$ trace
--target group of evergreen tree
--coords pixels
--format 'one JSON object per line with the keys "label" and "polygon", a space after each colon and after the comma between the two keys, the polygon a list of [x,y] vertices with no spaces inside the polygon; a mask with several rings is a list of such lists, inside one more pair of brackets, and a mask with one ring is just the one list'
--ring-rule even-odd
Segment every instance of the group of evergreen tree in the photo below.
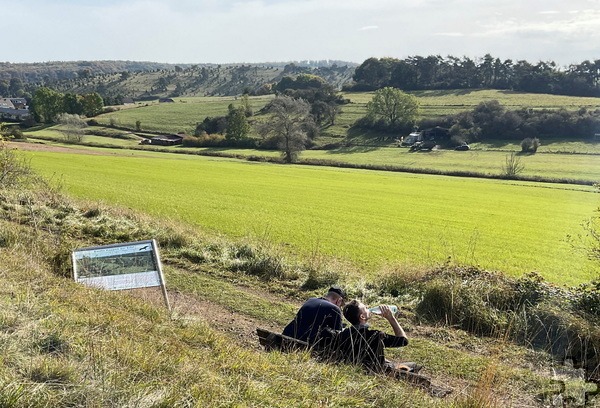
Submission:
{"label": "group of evergreen tree", "polygon": [[480,60],[474,60],[468,57],[459,58],[451,56],[444,58],[438,55],[426,56],[412,56],[404,59],[384,58],[369,58],[356,68],[353,78],[356,83],[346,88],[356,91],[369,91],[387,87],[392,87],[404,90],[471,89],[483,88],[512,90],[525,92],[559,94],[577,96],[600,96],[600,59],[593,61],[586,61],[563,68],[558,67],[554,62],[540,62],[533,64],[524,60],[514,61],[510,59],[502,61],[487,54]]}

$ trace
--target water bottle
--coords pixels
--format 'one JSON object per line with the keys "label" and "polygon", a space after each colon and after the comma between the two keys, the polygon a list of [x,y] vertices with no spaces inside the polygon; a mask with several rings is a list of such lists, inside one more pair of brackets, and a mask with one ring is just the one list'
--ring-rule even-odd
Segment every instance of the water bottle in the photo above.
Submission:
{"label": "water bottle", "polygon": [[[374,314],[381,315],[381,310],[379,306],[377,306],[375,307],[369,308],[369,311]],[[398,311],[398,307],[394,305],[389,305],[389,307],[393,315],[395,315]]]}

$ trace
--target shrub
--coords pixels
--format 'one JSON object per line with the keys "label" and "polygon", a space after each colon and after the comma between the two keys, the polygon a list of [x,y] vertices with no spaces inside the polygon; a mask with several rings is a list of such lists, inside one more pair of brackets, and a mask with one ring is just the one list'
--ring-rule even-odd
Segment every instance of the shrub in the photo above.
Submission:
{"label": "shrub", "polygon": [[327,287],[339,282],[340,274],[336,271],[331,268],[327,265],[320,265],[316,267],[309,267],[307,271],[308,273],[307,279],[306,279],[301,288],[305,290],[312,290]]}
{"label": "shrub", "polygon": [[66,142],[71,143],[80,143],[83,139],[84,132],[84,128],[87,127],[87,123],[78,115],[76,114],[60,113],[57,118],[57,122],[62,125],[61,132],[62,132]]}
{"label": "shrub", "polygon": [[538,148],[540,144],[540,142],[538,138],[532,138],[528,137],[524,139],[523,139],[521,143],[521,152],[524,153],[536,153]]}
{"label": "shrub", "polygon": [[289,279],[297,277],[289,268],[285,258],[276,248],[262,245],[257,247],[250,246],[247,244],[235,245],[232,249],[233,260],[232,258],[230,269],[247,273],[251,275],[257,276],[264,280],[283,279]]}
{"label": "shrub", "polygon": [[587,314],[600,319],[600,280],[595,280],[590,283],[583,284],[575,288],[575,295],[573,301],[574,309],[585,316]]}
{"label": "shrub", "polygon": [[20,140],[25,140],[26,138],[23,133],[19,126],[5,126],[7,127],[3,127],[0,135],[5,137],[9,139]]}
{"label": "shrub", "polygon": [[505,162],[504,166],[502,167],[503,175],[506,177],[511,178],[516,176],[524,170],[524,166],[521,162],[521,158],[513,152],[508,155],[506,155]]}
{"label": "shrub", "polygon": [[9,149],[6,145],[0,142],[0,188],[5,188],[14,186],[19,184],[30,178],[33,174],[29,164],[25,159],[17,155],[14,150]]}
{"label": "shrub", "polygon": [[225,136],[221,134],[207,134],[205,132],[196,137],[192,136],[184,136],[182,144],[185,147],[221,147],[225,140]]}

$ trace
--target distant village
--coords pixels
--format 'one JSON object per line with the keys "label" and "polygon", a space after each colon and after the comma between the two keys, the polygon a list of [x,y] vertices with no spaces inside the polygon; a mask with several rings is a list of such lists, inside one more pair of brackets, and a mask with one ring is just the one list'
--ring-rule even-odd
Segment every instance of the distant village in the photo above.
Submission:
{"label": "distant village", "polygon": [[4,98],[0,97],[0,120],[13,121],[24,121],[30,117],[30,112],[29,107],[25,98]]}

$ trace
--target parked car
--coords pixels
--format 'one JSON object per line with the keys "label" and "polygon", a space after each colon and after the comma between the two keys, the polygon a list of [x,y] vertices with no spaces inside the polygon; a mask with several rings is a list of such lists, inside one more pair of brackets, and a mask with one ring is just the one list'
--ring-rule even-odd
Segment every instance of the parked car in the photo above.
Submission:
{"label": "parked car", "polygon": [[401,148],[402,147],[410,147],[414,145],[416,143],[422,141],[422,132],[413,132],[408,135],[408,136],[404,137],[400,143]]}
{"label": "parked car", "polygon": [[468,144],[464,143],[462,145],[456,146],[454,150],[459,151],[466,151],[470,150],[470,146]]}

